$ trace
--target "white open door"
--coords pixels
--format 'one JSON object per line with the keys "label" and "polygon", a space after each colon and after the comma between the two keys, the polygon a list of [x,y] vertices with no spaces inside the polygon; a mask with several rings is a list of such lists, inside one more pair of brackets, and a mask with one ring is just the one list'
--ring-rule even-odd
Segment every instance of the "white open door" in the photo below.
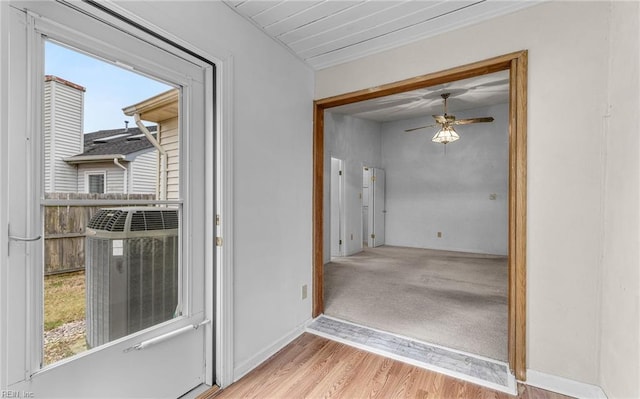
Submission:
{"label": "white open door", "polygon": [[369,204],[368,208],[369,216],[369,231],[371,232],[369,236],[369,247],[377,247],[385,244],[385,217],[386,213],[385,204],[385,170],[378,168],[369,168],[371,176],[371,181],[369,185]]}
{"label": "white open door", "polygon": [[331,205],[331,215],[330,219],[331,223],[330,229],[331,251],[331,257],[337,257],[344,256],[343,218],[343,180],[344,176],[343,169],[343,161],[335,158],[331,158],[331,193],[330,197]]}
{"label": "white open door", "polygon": [[[2,56],[9,64],[7,96],[0,109],[1,133],[6,138],[0,159],[3,179],[2,204],[8,204],[7,223],[2,229],[9,232],[7,258],[2,260],[0,327],[0,368],[3,373],[0,382],[2,392],[18,392],[24,397],[129,397],[176,398],[205,381],[205,373],[212,373],[211,364],[205,364],[206,354],[212,351],[213,342],[205,342],[205,331],[212,328],[204,308],[214,301],[205,294],[205,268],[214,268],[207,260],[206,252],[215,250],[205,240],[214,224],[206,210],[213,184],[212,171],[205,170],[206,156],[212,156],[213,67],[95,9],[96,16],[57,2],[2,3],[2,35],[10,35],[10,45],[2,47]],[[153,200],[53,199],[44,189],[44,159],[49,143],[43,135],[43,65],[44,47],[47,40],[165,83],[178,91],[177,141],[174,145],[176,165],[169,176],[176,195]],[[109,330],[108,318],[116,318],[115,307],[126,308],[123,334],[86,337],[93,344],[78,354],[46,365],[43,360],[44,240],[46,233],[45,209],[52,206],[64,207],[81,206],[124,209],[145,208],[137,216],[161,212],[176,218],[172,247],[153,258],[145,255],[167,240],[153,236],[154,232],[112,239],[102,234],[108,249],[104,254],[107,259],[117,258],[112,269],[98,261],[96,270],[122,274],[124,283],[117,290],[113,288],[114,279],[104,279],[87,292],[86,324],[103,331]],[[170,292],[165,298],[172,310],[159,316],[156,305],[145,302],[152,291]],[[111,291],[111,299],[91,309],[89,294],[101,291]],[[175,267],[160,280],[157,275],[171,259]],[[152,285],[144,285],[143,281],[156,273]],[[113,304],[112,313],[95,313]],[[145,321],[133,327],[132,318]],[[136,269],[140,272],[125,274],[121,271]],[[140,296],[134,301],[131,292],[136,291]],[[115,217],[116,211],[107,211],[108,217]],[[121,260],[128,256],[132,259],[129,264]],[[133,257],[134,246],[140,253]]]}

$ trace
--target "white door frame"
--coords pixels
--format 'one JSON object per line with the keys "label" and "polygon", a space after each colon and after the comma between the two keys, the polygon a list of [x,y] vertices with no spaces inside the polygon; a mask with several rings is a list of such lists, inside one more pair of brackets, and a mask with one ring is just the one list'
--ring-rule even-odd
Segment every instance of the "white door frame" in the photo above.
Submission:
{"label": "white door frame", "polygon": [[[5,2],[0,2],[0,132],[4,132],[8,131],[8,113],[9,95],[8,91],[9,77],[8,71],[9,67],[8,51],[9,43],[9,5]],[[8,159],[8,135],[4,134],[0,134],[0,205],[0,226],[7,226],[8,222],[8,210],[3,201],[8,200],[8,175],[4,160]],[[8,272],[6,267],[1,266],[5,262],[0,262],[0,303],[7,303],[8,299],[7,286],[3,282],[7,281]],[[8,345],[8,338],[6,334],[6,326],[1,324],[6,318],[6,314],[4,308],[0,308],[0,348],[6,348]],[[4,260],[8,258],[8,232],[0,231],[0,259]],[[4,387],[7,385],[6,368],[6,356],[1,356],[0,361],[0,387]]]}
{"label": "white door frame", "polygon": [[[209,148],[206,159],[207,179],[216,182],[207,193],[207,217],[213,219],[215,215],[220,215],[220,224],[215,228],[211,227],[207,229],[207,242],[213,243],[216,236],[225,237],[224,246],[207,252],[208,263],[217,258],[217,270],[205,270],[206,290],[210,296],[214,288],[214,278],[216,299],[215,306],[211,303],[206,304],[206,316],[215,321],[215,359],[213,353],[206,353],[206,383],[210,385],[215,382],[222,387],[230,385],[234,381],[233,368],[233,276],[232,272],[233,254],[233,192],[232,188],[233,176],[232,104],[233,58],[224,51],[218,51],[213,55],[198,48],[121,7],[110,2],[106,2],[105,9],[114,13],[111,22],[117,26],[128,25],[127,20],[149,30],[187,50],[197,54],[215,64],[215,94],[213,86],[206,89],[215,97],[216,118],[206,122],[215,128],[216,136],[209,139],[215,142],[206,147]],[[0,2],[0,131],[8,131],[7,121],[9,97],[7,87],[8,81],[8,53],[9,43],[8,26],[10,8],[8,2]],[[0,168],[0,199],[4,202],[9,200],[8,176],[5,168]],[[8,344],[5,310],[0,308],[0,347],[6,348]],[[6,268],[0,266],[0,303],[7,303],[8,289],[5,283],[7,275]],[[3,231],[0,235],[0,258],[7,259],[8,234]],[[2,134],[0,138],[0,159],[7,159],[8,143],[7,135]],[[0,226],[7,226],[7,214],[6,207],[2,206],[0,210]],[[92,5],[85,3],[74,3],[75,6],[91,13],[97,12]],[[205,336],[209,342],[213,341],[214,333],[213,328],[207,328]],[[0,370],[7,370],[6,356],[0,359]],[[0,387],[6,387],[5,374],[0,372]],[[215,361],[215,377],[213,373],[213,365]],[[212,173],[215,166],[216,174]]]}

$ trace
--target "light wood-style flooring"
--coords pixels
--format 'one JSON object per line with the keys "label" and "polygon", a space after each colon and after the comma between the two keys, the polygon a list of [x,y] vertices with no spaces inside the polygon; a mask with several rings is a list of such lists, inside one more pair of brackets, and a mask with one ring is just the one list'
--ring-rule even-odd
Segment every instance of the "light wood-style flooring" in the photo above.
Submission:
{"label": "light wood-style flooring", "polygon": [[[306,332],[240,380],[224,390],[219,390],[215,387],[199,396],[198,399],[257,398],[263,399],[332,398],[377,398],[472,399],[476,398],[511,399],[515,397],[506,394],[390,359],[307,333]],[[518,398],[523,399],[564,399],[569,397],[520,384]]]}

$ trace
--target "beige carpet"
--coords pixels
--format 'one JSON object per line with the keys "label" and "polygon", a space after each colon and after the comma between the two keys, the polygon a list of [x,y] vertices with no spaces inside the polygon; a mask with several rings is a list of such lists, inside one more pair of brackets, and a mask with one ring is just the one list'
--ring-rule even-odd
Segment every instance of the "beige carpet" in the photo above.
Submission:
{"label": "beige carpet", "polygon": [[325,314],[367,326],[503,361],[507,361],[507,257],[411,248],[383,246],[376,248],[366,248],[363,252],[349,257],[335,258],[324,269],[325,293]]}

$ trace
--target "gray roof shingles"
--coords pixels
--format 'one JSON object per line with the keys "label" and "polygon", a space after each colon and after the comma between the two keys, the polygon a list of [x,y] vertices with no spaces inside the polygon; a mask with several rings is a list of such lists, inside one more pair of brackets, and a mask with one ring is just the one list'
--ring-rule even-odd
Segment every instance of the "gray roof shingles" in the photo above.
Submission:
{"label": "gray roof shingles", "polygon": [[[84,134],[84,152],[75,156],[102,155],[106,155],[117,154],[126,155],[141,151],[153,147],[152,143],[144,136],[139,138],[132,139],[132,137],[143,133],[138,127],[125,129],[125,128],[118,129],[102,130]],[[94,141],[107,138],[122,134],[127,134],[127,136],[117,138],[100,143]],[[148,126],[147,129],[155,136],[157,126]]]}

